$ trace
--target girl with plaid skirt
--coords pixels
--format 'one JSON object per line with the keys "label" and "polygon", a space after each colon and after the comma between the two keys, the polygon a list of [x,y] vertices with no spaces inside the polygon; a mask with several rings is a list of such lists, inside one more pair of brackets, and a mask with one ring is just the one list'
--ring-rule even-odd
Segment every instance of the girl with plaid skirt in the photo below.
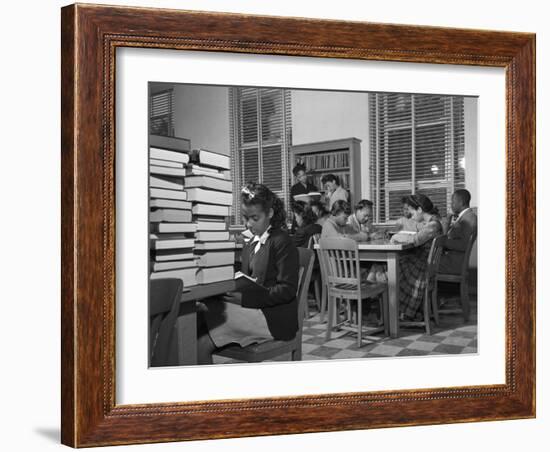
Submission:
{"label": "girl with plaid skirt", "polygon": [[404,203],[409,211],[412,219],[418,223],[418,231],[414,233],[397,233],[392,238],[392,243],[413,243],[414,247],[401,255],[399,261],[400,271],[399,292],[400,320],[413,320],[420,315],[419,309],[422,303],[426,283],[425,279],[427,267],[427,260],[432,240],[443,233],[437,210],[429,198],[421,194],[415,194],[407,197]]}

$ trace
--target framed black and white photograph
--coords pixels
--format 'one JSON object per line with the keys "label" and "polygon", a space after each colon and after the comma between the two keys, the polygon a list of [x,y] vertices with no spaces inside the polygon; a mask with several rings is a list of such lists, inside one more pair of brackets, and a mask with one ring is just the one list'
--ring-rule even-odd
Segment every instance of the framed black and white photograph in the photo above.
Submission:
{"label": "framed black and white photograph", "polygon": [[324,21],[77,5],[63,9],[64,145],[64,265],[75,270],[63,279],[63,348],[69,357],[63,366],[63,443],[88,446],[506,419],[534,416],[534,233],[526,226],[534,213],[533,38],[530,34]]}

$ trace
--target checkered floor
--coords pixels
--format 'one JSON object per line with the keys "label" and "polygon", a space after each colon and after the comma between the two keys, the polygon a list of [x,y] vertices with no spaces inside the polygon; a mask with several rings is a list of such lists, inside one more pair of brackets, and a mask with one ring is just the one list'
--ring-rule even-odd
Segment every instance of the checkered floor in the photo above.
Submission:
{"label": "checkered floor", "polygon": [[[477,353],[477,301],[475,295],[470,295],[470,321],[465,323],[461,314],[440,314],[440,325],[433,327],[432,335],[427,335],[424,328],[407,328],[401,327],[399,337],[394,339],[385,337],[381,334],[370,336],[363,335],[363,343],[361,347],[357,347],[357,335],[353,332],[341,330],[332,332],[331,339],[327,342],[325,338],[327,323],[321,323],[319,314],[316,310],[313,300],[310,301],[310,317],[304,320],[302,346],[302,360],[352,359],[390,357]],[[446,307],[454,307],[460,301],[455,297],[444,298]],[[365,316],[366,326],[374,325],[376,319],[374,311]],[[219,364],[234,362],[225,358],[216,357],[214,362]],[[276,361],[286,361],[290,358],[285,355]]]}

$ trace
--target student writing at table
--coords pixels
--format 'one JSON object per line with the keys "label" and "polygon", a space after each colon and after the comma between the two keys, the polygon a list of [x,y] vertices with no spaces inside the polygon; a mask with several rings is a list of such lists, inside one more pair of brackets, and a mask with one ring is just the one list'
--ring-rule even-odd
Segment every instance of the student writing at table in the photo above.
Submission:
{"label": "student writing at table", "polygon": [[241,192],[242,212],[248,228],[255,236],[243,247],[241,272],[255,279],[257,283],[267,290],[260,293],[254,292],[236,292],[228,293],[221,299],[210,300],[204,303],[199,317],[198,358],[200,364],[211,364],[213,351],[231,343],[236,343],[243,346],[272,339],[289,340],[295,337],[298,327],[297,302],[296,295],[298,283],[299,264],[298,251],[289,235],[281,228],[285,223],[285,210],[283,202],[266,186],[259,184],[248,184]]}
{"label": "student writing at table", "polygon": [[397,233],[392,237],[391,242],[396,243],[411,243],[415,247],[401,254],[399,260],[400,271],[399,290],[400,316],[401,320],[413,320],[420,315],[419,309],[422,303],[425,287],[425,275],[427,268],[427,259],[433,238],[443,233],[437,210],[430,199],[426,196],[421,194],[414,194],[407,197],[406,201],[411,218],[418,224],[416,233]]}

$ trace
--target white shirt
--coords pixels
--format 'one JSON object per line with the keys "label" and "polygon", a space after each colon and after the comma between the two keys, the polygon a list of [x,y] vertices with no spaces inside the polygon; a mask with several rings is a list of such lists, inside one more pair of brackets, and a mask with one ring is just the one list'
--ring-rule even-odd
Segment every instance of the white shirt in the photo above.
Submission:
{"label": "white shirt", "polygon": [[251,244],[257,243],[256,244],[254,250],[255,255],[261,247],[263,245],[264,245],[268,238],[270,234],[271,225],[267,229],[261,236],[255,235],[251,242]]}

